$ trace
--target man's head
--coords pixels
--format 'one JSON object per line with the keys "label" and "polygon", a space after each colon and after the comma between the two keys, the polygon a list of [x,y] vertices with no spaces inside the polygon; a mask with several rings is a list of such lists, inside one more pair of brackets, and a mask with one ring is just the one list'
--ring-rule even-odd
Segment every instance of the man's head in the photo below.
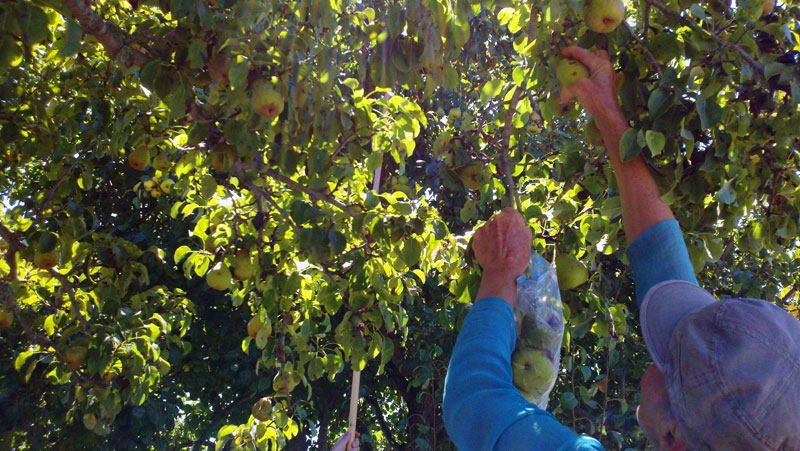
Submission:
{"label": "man's head", "polygon": [[638,416],[643,430],[659,449],[744,449],[753,450],[800,449],[800,349],[800,322],[777,306],[761,300],[747,299],[733,299],[717,301],[707,292],[688,282],[668,281],[652,287],[642,302],[640,314],[644,339],[655,363],[643,375]]}

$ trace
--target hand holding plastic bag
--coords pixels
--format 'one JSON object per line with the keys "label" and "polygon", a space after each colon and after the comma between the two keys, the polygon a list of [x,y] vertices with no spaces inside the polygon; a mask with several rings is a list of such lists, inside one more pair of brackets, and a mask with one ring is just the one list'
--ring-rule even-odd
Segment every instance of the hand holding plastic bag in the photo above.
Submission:
{"label": "hand holding plastic bag", "polygon": [[514,310],[517,333],[516,347],[511,357],[513,382],[527,400],[546,410],[549,395],[557,378],[560,359],[560,351],[564,329],[563,312],[555,268],[536,252],[531,251],[529,269],[517,279],[517,292]]}

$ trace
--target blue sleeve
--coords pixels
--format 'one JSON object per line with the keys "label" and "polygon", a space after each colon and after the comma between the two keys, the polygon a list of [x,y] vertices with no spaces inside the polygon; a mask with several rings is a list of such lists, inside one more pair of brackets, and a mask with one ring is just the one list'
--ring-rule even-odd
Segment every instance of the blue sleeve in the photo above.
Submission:
{"label": "blue sleeve", "polygon": [[443,409],[445,426],[450,437],[460,450],[488,450],[492,449],[509,450],[604,450],[598,441],[587,437],[577,437],[573,431],[562,425],[549,413],[528,402],[512,384],[511,355],[515,345],[516,336],[513,312],[507,302],[498,298],[484,298],[476,302],[465,319],[455,345],[446,376]]}
{"label": "blue sleeve", "polygon": [[668,280],[682,280],[697,284],[694,270],[678,223],[675,219],[663,221],[649,228],[635,240],[631,243],[626,252],[632,269],[636,290],[637,304],[641,305],[643,299],[649,289],[658,283]]}

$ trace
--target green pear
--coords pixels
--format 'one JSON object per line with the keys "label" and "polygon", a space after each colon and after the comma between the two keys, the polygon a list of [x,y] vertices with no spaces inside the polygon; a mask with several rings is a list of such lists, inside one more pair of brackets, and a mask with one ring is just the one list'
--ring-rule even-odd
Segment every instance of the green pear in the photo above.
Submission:
{"label": "green pear", "polygon": [[543,393],[549,389],[554,375],[554,365],[542,349],[531,348],[518,348],[511,355],[512,379],[514,384],[520,391],[532,394]]}
{"label": "green pear", "polygon": [[294,373],[286,373],[279,371],[275,376],[273,380],[273,389],[277,394],[281,394],[285,395],[292,391],[299,383],[299,380],[295,377]]}
{"label": "green pear", "polygon": [[209,286],[210,287],[216,290],[223,291],[232,287],[232,276],[230,271],[224,263],[218,262],[214,267],[206,276],[206,281]]}
{"label": "green pear", "polygon": [[150,157],[149,150],[144,147],[138,147],[129,155],[128,160],[130,166],[135,169],[141,171],[150,165]]}
{"label": "green pear", "polygon": [[58,263],[59,259],[58,254],[55,250],[47,252],[41,252],[37,250],[34,255],[34,262],[37,267],[41,269],[48,269],[54,267]]}
{"label": "green pear", "polygon": [[761,16],[764,16],[770,14],[774,9],[776,2],[776,0],[764,0],[762,6],[762,11]]}
{"label": "green pear", "polygon": [[587,78],[590,74],[588,68],[578,61],[574,59],[564,58],[557,63],[556,72],[557,77],[562,87],[568,86],[581,78]]}
{"label": "green pear", "polygon": [[267,118],[272,118],[279,115],[283,111],[284,105],[284,99],[282,95],[272,88],[271,84],[263,80],[256,82],[253,91],[251,102],[252,108],[255,113]]}
{"label": "green pear", "polygon": [[608,33],[615,30],[624,18],[625,10],[625,6],[621,0],[587,0],[584,11],[584,21],[589,29],[598,33]]}
{"label": "green pear", "polygon": [[271,398],[263,397],[256,402],[253,406],[251,410],[252,416],[256,419],[260,421],[265,421],[271,418],[273,409],[272,403],[270,399]]}
{"label": "green pear", "polygon": [[596,121],[592,117],[586,124],[585,132],[586,136],[590,143],[596,146],[604,146],[604,143],[601,131],[597,125]]}
{"label": "green pear", "polygon": [[242,281],[248,279],[254,275],[256,270],[256,265],[253,264],[248,254],[244,252],[240,252],[232,259],[232,263],[234,270],[234,277],[238,280]]}
{"label": "green pear", "polygon": [[588,279],[588,270],[584,264],[575,257],[569,254],[561,253],[556,256],[555,260],[556,270],[559,287],[563,290],[568,290],[573,289],[585,283]]}
{"label": "green pear", "polygon": [[84,426],[89,430],[94,430],[97,424],[97,419],[94,413],[85,413],[82,418]]}
{"label": "green pear", "polygon": [[73,369],[77,369],[83,366],[85,362],[87,353],[87,347],[80,345],[75,345],[68,348],[64,353],[64,363],[69,367]]}
{"label": "green pear", "polygon": [[209,163],[217,172],[224,173],[229,171],[235,158],[235,154],[233,153],[228,145],[224,143],[219,143],[212,151],[209,155]]}
{"label": "green pear", "polygon": [[164,172],[168,171],[171,167],[171,163],[169,160],[168,154],[166,152],[162,152],[157,155],[152,164],[155,169]]}
{"label": "green pear", "polygon": [[545,348],[549,346],[551,339],[550,335],[543,329],[539,327],[535,320],[532,317],[524,316],[519,327],[518,334],[518,340],[519,346],[537,348]]}

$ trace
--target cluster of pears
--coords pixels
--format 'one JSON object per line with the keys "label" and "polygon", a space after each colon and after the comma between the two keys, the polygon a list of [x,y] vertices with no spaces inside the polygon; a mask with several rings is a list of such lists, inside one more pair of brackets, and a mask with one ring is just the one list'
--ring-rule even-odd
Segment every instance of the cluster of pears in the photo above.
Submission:
{"label": "cluster of pears", "polygon": [[241,281],[247,280],[256,273],[257,265],[253,263],[252,259],[247,251],[241,251],[229,260],[234,269],[232,274],[227,264],[223,261],[217,262],[213,268],[206,274],[206,281],[209,286],[215,290],[224,291],[233,287],[234,279]]}
{"label": "cluster of pears", "polygon": [[513,384],[517,387],[525,398],[532,402],[539,399],[552,388],[556,378],[556,366],[550,356],[551,343],[553,339],[546,330],[540,328],[532,317],[524,316],[519,324],[517,343],[511,357],[512,375]]}
{"label": "cluster of pears", "polygon": [[174,183],[173,179],[165,178],[164,179],[158,178],[152,178],[143,182],[142,185],[147,192],[153,197],[156,198],[162,195],[170,193],[171,188]]}

